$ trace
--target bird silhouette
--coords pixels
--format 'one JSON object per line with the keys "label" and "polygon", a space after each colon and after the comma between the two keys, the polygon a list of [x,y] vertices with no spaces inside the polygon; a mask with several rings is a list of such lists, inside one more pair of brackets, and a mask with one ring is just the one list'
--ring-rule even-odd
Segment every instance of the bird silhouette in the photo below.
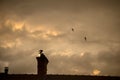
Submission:
{"label": "bird silhouette", "polygon": [[74,32],[74,28],[72,28],[73,33]]}
{"label": "bird silhouette", "polygon": [[84,40],[87,41],[87,37],[85,35]]}

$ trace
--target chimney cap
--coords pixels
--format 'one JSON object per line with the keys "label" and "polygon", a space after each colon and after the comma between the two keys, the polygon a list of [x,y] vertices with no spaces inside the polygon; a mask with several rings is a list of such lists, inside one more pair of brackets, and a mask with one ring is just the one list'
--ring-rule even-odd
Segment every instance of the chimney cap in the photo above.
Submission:
{"label": "chimney cap", "polygon": [[39,54],[42,54],[43,50],[39,50]]}
{"label": "chimney cap", "polygon": [[8,69],[8,67],[3,67],[6,69]]}

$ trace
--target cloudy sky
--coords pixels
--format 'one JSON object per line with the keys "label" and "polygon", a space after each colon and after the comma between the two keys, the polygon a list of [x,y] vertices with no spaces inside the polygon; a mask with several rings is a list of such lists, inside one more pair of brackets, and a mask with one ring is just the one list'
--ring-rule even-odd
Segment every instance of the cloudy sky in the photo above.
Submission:
{"label": "cloudy sky", "polygon": [[[67,74],[90,75],[105,75],[120,76],[120,19],[120,0],[0,0],[0,72],[3,72],[5,66],[9,66],[9,73],[16,74],[27,74],[25,73],[36,74],[37,72],[37,68],[36,56],[38,56],[38,50],[43,48],[45,55],[49,58],[48,70],[48,74]],[[87,38],[86,42],[84,39],[85,35]],[[71,31],[73,27],[74,31]]]}

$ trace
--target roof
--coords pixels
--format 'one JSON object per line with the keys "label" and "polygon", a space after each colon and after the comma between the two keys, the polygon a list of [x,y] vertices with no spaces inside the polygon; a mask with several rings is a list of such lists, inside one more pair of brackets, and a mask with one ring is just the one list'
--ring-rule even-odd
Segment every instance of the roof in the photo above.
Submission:
{"label": "roof", "polygon": [[[120,77],[116,76],[97,76],[83,75],[54,75],[48,74],[46,80],[120,80]],[[35,74],[10,74],[6,75],[0,75],[0,80],[36,80],[40,79],[39,76],[38,76]]]}

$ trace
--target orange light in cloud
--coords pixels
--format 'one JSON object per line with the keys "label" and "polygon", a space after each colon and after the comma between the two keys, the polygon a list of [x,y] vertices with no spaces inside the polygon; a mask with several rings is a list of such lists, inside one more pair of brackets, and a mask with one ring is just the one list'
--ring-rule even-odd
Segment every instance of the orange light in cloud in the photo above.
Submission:
{"label": "orange light in cloud", "polygon": [[98,75],[102,72],[100,70],[97,69],[93,70],[92,76],[93,75]]}
{"label": "orange light in cloud", "polygon": [[30,36],[34,38],[42,38],[46,40],[51,40],[53,36],[54,37],[55,37],[61,34],[60,32],[53,29],[50,29],[43,26],[38,26],[40,27],[35,27],[34,29],[30,28],[32,29],[29,29],[30,34],[31,32]]}
{"label": "orange light in cloud", "polygon": [[14,25],[14,30],[22,30],[23,26],[24,28],[24,23],[20,22],[16,23],[14,23],[15,27]]}
{"label": "orange light in cloud", "polygon": [[81,54],[80,52],[80,57],[83,57],[84,55],[83,51]]}
{"label": "orange light in cloud", "polygon": [[5,25],[7,26],[12,25],[9,27],[12,27],[13,31],[18,30],[22,30],[22,29],[24,26],[24,22],[23,22],[18,21],[20,22],[16,21],[13,20],[9,19],[5,21]]}
{"label": "orange light in cloud", "polygon": [[46,33],[49,35],[56,36],[60,33],[59,32],[51,30],[48,30]]}

